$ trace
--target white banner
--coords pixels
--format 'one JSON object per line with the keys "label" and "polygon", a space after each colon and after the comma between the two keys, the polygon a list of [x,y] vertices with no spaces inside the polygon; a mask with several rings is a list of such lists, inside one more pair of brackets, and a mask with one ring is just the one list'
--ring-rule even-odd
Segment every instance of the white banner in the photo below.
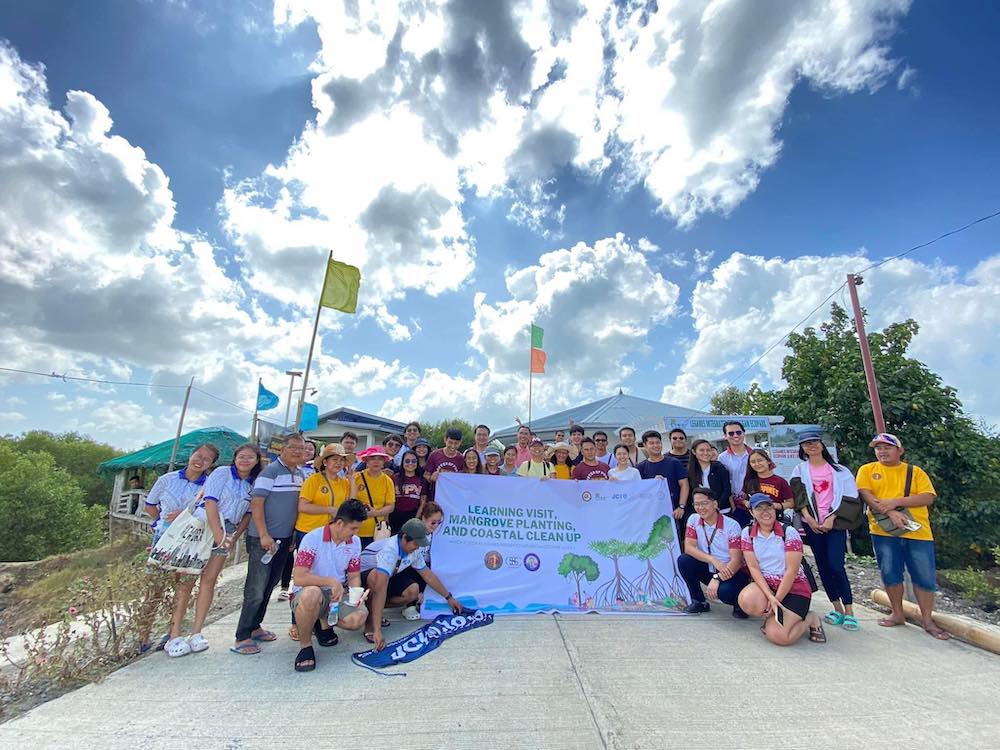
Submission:
{"label": "white banner", "polygon": [[[444,523],[432,536],[432,568],[466,607],[496,614],[518,614],[538,612],[680,614],[689,601],[687,589],[678,572],[677,561],[680,551],[666,483],[658,479],[628,482],[584,481],[486,476],[449,473],[439,476],[435,497],[444,510]],[[442,599],[428,587],[421,614],[429,618],[448,609]]]}

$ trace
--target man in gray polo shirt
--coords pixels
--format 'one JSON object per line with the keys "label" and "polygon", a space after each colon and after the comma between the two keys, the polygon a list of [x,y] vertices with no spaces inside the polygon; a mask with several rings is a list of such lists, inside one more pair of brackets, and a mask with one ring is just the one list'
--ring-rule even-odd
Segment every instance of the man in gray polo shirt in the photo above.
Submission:
{"label": "man in gray polo shirt", "polygon": [[[236,643],[230,650],[241,655],[260,653],[259,643],[276,640],[277,635],[262,628],[262,624],[273,589],[279,581],[291,544],[301,488],[304,479],[300,466],[305,456],[305,440],[299,435],[292,435],[286,438],[280,457],[262,470],[256,480],[252,491],[251,508],[252,522],[247,530],[246,541],[248,564],[243,603],[236,634]],[[266,564],[262,559],[267,552],[274,556]]]}

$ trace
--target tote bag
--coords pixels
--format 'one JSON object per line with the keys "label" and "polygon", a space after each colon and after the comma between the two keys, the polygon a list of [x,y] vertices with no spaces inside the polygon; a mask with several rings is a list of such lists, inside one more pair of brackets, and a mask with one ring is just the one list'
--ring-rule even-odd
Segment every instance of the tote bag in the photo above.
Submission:
{"label": "tote bag", "polygon": [[201,498],[197,497],[174,520],[152,548],[147,561],[150,565],[178,573],[197,575],[201,574],[210,558],[214,541],[213,536],[206,522],[194,516],[192,511]]}

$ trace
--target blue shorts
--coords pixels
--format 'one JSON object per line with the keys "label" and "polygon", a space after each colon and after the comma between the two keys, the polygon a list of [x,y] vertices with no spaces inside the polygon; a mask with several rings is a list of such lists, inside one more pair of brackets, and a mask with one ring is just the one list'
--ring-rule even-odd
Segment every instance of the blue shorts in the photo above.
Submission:
{"label": "blue shorts", "polygon": [[912,582],[915,587],[928,592],[936,592],[936,566],[934,542],[927,540],[918,540],[892,536],[872,535],[872,542],[883,582],[887,587],[903,584],[904,567],[909,572]]}

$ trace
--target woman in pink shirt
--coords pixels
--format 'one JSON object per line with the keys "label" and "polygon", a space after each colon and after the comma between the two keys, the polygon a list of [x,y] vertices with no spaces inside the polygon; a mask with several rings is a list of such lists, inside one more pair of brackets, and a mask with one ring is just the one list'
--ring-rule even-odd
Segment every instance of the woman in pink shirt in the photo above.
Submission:
{"label": "woman in pink shirt", "polygon": [[818,432],[809,431],[799,435],[799,457],[802,461],[793,471],[791,479],[806,496],[802,509],[805,537],[814,554],[823,587],[834,608],[824,619],[828,624],[840,626],[849,631],[858,631],[860,626],[853,609],[853,596],[845,565],[847,542],[847,530],[834,529],[835,512],[844,497],[858,498],[858,491],[852,471],[834,461]]}

